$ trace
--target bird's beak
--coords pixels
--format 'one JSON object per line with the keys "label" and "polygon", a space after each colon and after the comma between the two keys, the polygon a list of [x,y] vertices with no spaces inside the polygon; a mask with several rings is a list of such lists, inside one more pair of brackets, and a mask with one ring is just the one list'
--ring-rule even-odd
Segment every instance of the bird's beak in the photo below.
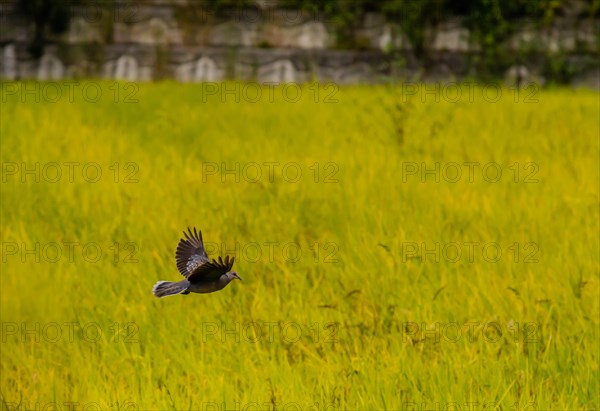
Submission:
{"label": "bird's beak", "polygon": [[237,276],[237,279],[241,281],[242,281],[241,277]]}

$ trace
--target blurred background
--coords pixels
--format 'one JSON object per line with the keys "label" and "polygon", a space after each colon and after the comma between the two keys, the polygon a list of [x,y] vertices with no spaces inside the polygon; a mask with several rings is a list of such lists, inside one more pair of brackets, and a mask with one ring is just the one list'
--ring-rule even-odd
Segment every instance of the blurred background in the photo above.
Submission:
{"label": "blurred background", "polygon": [[143,0],[1,0],[2,23],[0,27],[1,74],[4,79],[62,79],[86,77],[143,81],[172,78],[182,82],[219,81],[230,79],[265,82],[333,81],[339,84],[396,80],[453,81],[466,79],[503,80],[510,84],[535,82],[539,84],[554,83],[600,88],[598,69],[598,21],[600,6],[599,0],[481,0],[467,1],[433,0],[351,1],[329,0],[238,0]]}
{"label": "blurred background", "polygon": [[[205,411],[346,410],[600,410],[600,196],[600,111],[598,61],[600,1],[234,1],[0,0],[0,244],[0,410],[201,410]],[[238,280],[218,293],[155,298],[151,288],[158,280],[179,281],[173,251],[187,226],[202,230],[209,257],[234,256]]]}

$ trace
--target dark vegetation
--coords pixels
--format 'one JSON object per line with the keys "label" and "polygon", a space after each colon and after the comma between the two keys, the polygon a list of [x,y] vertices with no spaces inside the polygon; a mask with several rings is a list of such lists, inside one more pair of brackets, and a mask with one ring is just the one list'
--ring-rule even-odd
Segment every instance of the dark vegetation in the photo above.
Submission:
{"label": "dark vegetation", "polygon": [[[299,9],[320,16],[332,25],[336,33],[336,49],[363,49],[369,47],[357,33],[367,13],[381,13],[390,22],[397,23],[412,45],[415,56],[422,61],[427,61],[427,29],[448,18],[458,18],[470,31],[472,41],[480,46],[480,51],[472,56],[470,66],[478,76],[497,77],[502,75],[508,67],[535,58],[543,60],[544,75],[552,81],[560,83],[569,81],[581,65],[581,59],[575,60],[563,52],[548,52],[540,47],[530,46],[516,52],[506,47],[506,42],[515,31],[527,23],[539,30],[550,27],[557,19],[567,20],[572,24],[598,18],[600,11],[600,0],[387,0],[281,0],[277,2],[260,2],[252,0],[199,0],[181,6],[176,15],[187,25],[198,24],[198,15],[204,23],[207,15],[202,10],[210,9],[210,16],[226,18],[232,10],[253,9],[259,15],[266,10],[259,8],[259,4],[275,5],[280,8]],[[60,34],[68,29],[70,17],[69,6],[85,4],[86,0],[17,0],[17,8],[32,21],[35,33],[29,49],[33,57],[40,58],[48,33]],[[97,0],[93,4],[110,8],[119,3],[125,3],[134,6],[146,3],[149,0],[134,0],[121,2],[117,0]],[[584,44],[578,44],[576,52],[589,53]]]}

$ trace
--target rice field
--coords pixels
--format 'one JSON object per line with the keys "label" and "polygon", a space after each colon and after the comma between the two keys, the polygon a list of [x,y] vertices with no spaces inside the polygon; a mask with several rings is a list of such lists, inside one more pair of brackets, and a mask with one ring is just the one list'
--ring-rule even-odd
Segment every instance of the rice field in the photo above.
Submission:
{"label": "rice field", "polygon": [[[7,410],[341,410],[555,410],[600,408],[599,158],[600,102],[598,92],[567,89],[512,89],[484,86],[416,84],[342,87],[331,84],[273,87],[234,83],[183,85],[171,82],[149,84],[82,81],[75,83],[1,82],[1,328],[0,403]],[[157,280],[181,280],[175,265],[174,249],[187,226],[201,228],[209,256],[236,256],[234,268],[242,278],[218,293],[155,298],[150,291]]]}

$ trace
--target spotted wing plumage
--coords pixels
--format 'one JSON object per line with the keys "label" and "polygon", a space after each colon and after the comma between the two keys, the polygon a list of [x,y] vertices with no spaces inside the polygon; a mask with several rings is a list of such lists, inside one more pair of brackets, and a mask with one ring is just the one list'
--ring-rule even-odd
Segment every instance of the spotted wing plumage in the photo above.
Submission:
{"label": "spotted wing plumage", "polygon": [[178,270],[183,276],[187,278],[197,269],[205,263],[209,263],[209,259],[204,248],[201,231],[197,231],[195,227],[193,231],[188,227],[188,233],[184,232],[185,240],[183,237],[179,242],[176,251],[176,262]]}
{"label": "spotted wing plumage", "polygon": [[200,265],[187,277],[190,282],[198,281],[211,280],[210,281],[218,279],[222,275],[230,271],[233,265],[234,261],[234,257],[226,256],[224,261],[220,256],[218,259],[218,261],[214,259],[210,262],[205,262]]}

